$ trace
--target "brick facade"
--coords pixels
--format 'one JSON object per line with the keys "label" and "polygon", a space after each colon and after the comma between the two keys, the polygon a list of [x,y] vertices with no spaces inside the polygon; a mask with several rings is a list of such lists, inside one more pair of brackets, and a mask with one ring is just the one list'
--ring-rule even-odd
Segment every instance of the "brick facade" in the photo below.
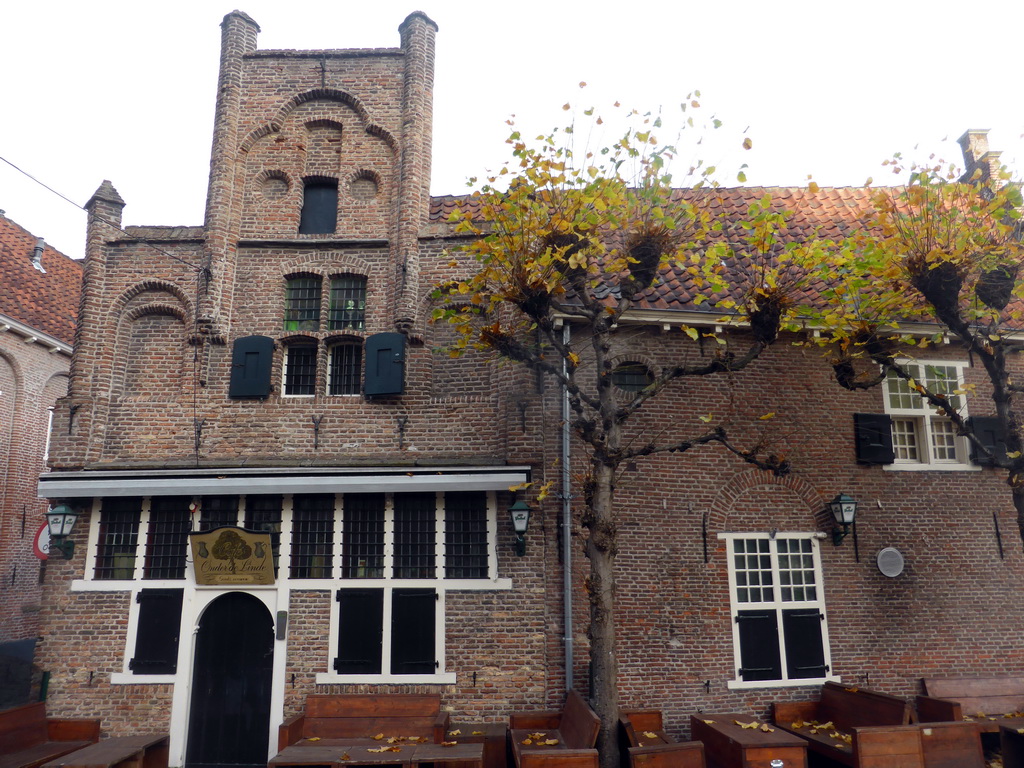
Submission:
{"label": "brick facade", "polygon": [[0,213],[0,272],[4,275],[0,291],[0,666],[0,705],[19,703],[28,693],[24,673],[31,658],[31,648],[40,632],[39,615],[42,577],[46,563],[35,556],[33,543],[48,505],[36,496],[36,478],[45,468],[45,455],[51,406],[67,393],[71,342],[81,278],[81,265],[38,241],[40,240]]}
{"label": "brick facade", "polygon": [[[499,721],[513,710],[560,705],[566,686],[563,572],[571,568],[572,686],[585,691],[587,680],[584,564],[574,522],[566,550],[558,493],[536,505],[523,557],[517,557],[507,516],[509,476],[561,483],[561,405],[558,390],[517,369],[473,356],[452,361],[442,350],[452,331],[427,324],[429,289],[452,273],[444,250],[459,243],[440,216],[429,217],[432,62],[435,26],[418,12],[404,21],[397,49],[342,51],[259,51],[256,22],[236,11],[225,18],[206,223],[194,228],[137,227],[117,232],[124,202],[106,181],[91,201],[85,289],[69,394],[59,406],[46,495],[71,499],[86,511],[74,535],[82,556],[52,564],[47,574],[41,664],[53,674],[48,708],[56,715],[98,715],[111,735],[146,727],[171,729],[173,765],[188,761],[193,640],[207,610],[232,588],[196,588],[189,563],[174,580],[151,576],[155,499],[183,499],[180,518],[194,528],[218,499],[233,498],[241,522],[255,497],[280,505],[281,569],[274,587],[249,588],[279,625],[269,690],[272,726],[301,709],[306,694],[347,691],[439,691],[459,720]],[[619,627],[622,704],[662,708],[670,731],[684,737],[693,710],[765,712],[771,699],[805,697],[807,687],[729,686],[737,676],[725,533],[823,535],[817,542],[833,676],[900,694],[914,693],[919,677],[952,668],[967,672],[1023,669],[1024,653],[1015,634],[1022,611],[1003,599],[1024,568],[1007,489],[994,470],[961,465],[923,471],[856,463],[853,413],[883,413],[882,390],[848,393],[836,386],[818,350],[781,343],[749,370],[726,380],[681,384],[633,424],[638,435],[691,426],[710,411],[753,440],[750,424],[765,424],[796,471],[781,481],[749,469],[716,448],[649,459],[629,468],[620,483]],[[435,589],[437,668],[408,674],[334,672],[343,600],[363,584],[380,591],[393,621],[402,589]],[[334,344],[357,344],[398,330],[405,340],[403,393],[373,398],[329,394]],[[140,593],[153,588],[184,590],[176,670],[146,677],[128,663],[139,652]],[[386,568],[414,568],[433,575],[364,577],[376,560],[353,560],[348,499],[361,494],[382,505]],[[623,327],[620,358],[654,367],[703,353],[686,335],[655,325]],[[484,558],[485,575],[450,580],[439,575],[464,543],[452,529],[449,501],[470,499],[486,517],[487,544],[466,545]],[[402,565],[400,500],[437,492],[430,564]],[[237,340],[255,335],[273,341],[266,398],[229,397]],[[337,227],[332,234],[298,234],[304,182],[337,181]],[[331,281],[351,274],[366,280],[362,327],[330,327]],[[322,493],[333,494],[335,532],[319,551],[301,539],[299,506]],[[861,501],[856,537],[832,547],[825,503],[842,490]],[[319,292],[316,321],[290,327],[289,280],[302,276]],[[128,552],[110,532],[115,500],[136,499],[139,542]],[[314,345],[308,394],[288,395],[288,356],[300,345]],[[875,554],[887,545],[899,548],[908,563],[901,577],[886,578],[874,567]],[[383,623],[383,665],[405,657],[397,635]],[[946,346],[934,357],[970,363]],[[572,445],[572,480],[581,466],[579,445]],[[981,382],[970,408],[985,407]],[[805,193],[806,211],[819,209],[813,194]],[[308,575],[332,567],[330,578]]]}

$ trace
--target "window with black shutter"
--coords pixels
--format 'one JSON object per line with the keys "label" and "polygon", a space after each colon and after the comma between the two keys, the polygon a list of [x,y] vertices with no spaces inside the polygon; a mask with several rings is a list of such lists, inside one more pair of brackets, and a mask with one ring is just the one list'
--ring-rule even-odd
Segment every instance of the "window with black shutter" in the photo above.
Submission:
{"label": "window with black shutter", "polygon": [[183,589],[143,589],[138,592],[136,600],[139,605],[134,654],[128,666],[137,675],[172,674],[176,673]]}
{"label": "window with black shutter", "polygon": [[340,674],[381,674],[382,665],[383,608],[384,589],[344,589],[337,592],[339,611],[338,654],[334,661],[334,670]]}
{"label": "window with black shutter", "polygon": [[997,461],[1006,459],[1005,429],[1003,424],[997,417],[971,417],[967,421],[975,436],[989,453],[981,452],[972,442],[970,457],[973,464],[984,466],[995,466]]}
{"label": "window with black shutter", "polygon": [[391,660],[392,674],[433,674],[437,666],[435,639],[435,620],[437,593],[432,589],[394,589],[392,595]]}
{"label": "window with black shutter", "polygon": [[741,665],[739,671],[740,679],[746,681],[779,680],[782,675],[778,636],[777,614],[775,610],[750,610],[738,612],[735,619],[738,627]]}
{"label": "window with black shutter", "polygon": [[745,683],[820,680],[828,677],[830,668],[827,628],[821,579],[818,543],[813,534],[726,534],[729,544],[730,601],[732,608],[737,682]]}
{"label": "window with black shutter", "polygon": [[855,429],[856,453],[857,462],[864,464],[893,464],[895,457],[892,438],[892,418],[886,414],[868,414],[854,413]]}

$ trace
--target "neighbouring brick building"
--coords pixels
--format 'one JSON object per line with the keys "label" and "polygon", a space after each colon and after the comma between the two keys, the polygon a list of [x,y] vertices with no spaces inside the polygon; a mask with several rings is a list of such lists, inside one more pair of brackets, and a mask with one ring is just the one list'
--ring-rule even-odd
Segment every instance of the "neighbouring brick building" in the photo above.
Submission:
{"label": "neighbouring brick building", "polygon": [[[91,199],[84,294],[69,394],[57,408],[51,472],[40,481],[40,495],[81,508],[75,558],[51,563],[46,580],[40,662],[52,674],[48,707],[55,714],[100,716],[108,733],[169,728],[172,764],[259,763],[274,749],[273,729],[314,691],[439,691],[459,720],[501,720],[511,710],[558,705],[568,685],[587,687],[583,560],[571,519],[580,490],[572,481],[579,446],[563,444],[560,392],[517,369],[444,354],[451,330],[428,324],[431,287],[467,267],[443,254],[459,241],[446,219],[459,198],[429,198],[434,23],[419,12],[406,18],[396,50],[258,51],[256,22],[237,10],[225,17],[206,223],[192,228],[120,227],[124,202],[106,181]],[[622,704],[663,708],[669,730],[684,736],[694,710],[764,712],[771,699],[804,697],[824,679],[838,678],[908,695],[920,676],[953,668],[970,671],[1024,669],[1020,627],[1024,609],[1005,599],[1024,573],[1008,491],[994,470],[973,465],[961,439],[899,387],[851,393],[837,387],[818,350],[781,344],[729,383],[689,382],[639,418],[638,430],[691,423],[709,411],[730,414],[738,425],[770,410],[785,427],[777,438],[797,471],[782,480],[748,468],[716,449],[639,461],[620,481],[619,631]],[[692,305],[685,285],[667,278],[621,330],[621,387],[673,360],[703,353],[678,327],[716,323]],[[795,214],[785,237],[842,230],[868,202],[865,189],[734,189],[715,192],[737,217],[768,191]],[[209,552],[187,548],[188,533],[236,525],[269,537],[244,546],[273,559],[277,575],[266,584],[196,583]],[[512,485],[550,480],[559,492],[536,507],[521,557],[508,518]],[[842,491],[861,501],[856,536],[832,547],[826,503]],[[966,356],[947,344],[928,359],[930,374],[984,384]],[[867,435],[880,424],[901,438],[899,457],[881,455]],[[906,564],[898,576],[884,576],[874,562],[880,551]],[[986,415],[981,395],[967,402],[974,416]]]}
{"label": "neighbouring brick building", "polygon": [[0,707],[23,702],[28,695],[28,674],[36,639],[40,633],[39,610],[45,561],[35,555],[36,540],[47,504],[36,496],[37,476],[45,467],[51,409],[59,397],[67,394],[69,364],[81,285],[82,265],[57,251],[0,213]]}

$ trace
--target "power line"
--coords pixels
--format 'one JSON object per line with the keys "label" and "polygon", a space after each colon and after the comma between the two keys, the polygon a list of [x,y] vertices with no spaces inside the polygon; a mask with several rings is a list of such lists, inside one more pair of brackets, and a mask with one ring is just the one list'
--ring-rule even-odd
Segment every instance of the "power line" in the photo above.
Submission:
{"label": "power line", "polygon": [[[146,239],[134,236],[121,227],[100,216],[95,216],[98,220],[128,237],[131,241],[142,243],[156,251],[200,273],[203,268],[186,260],[155,245]],[[53,194],[80,210],[87,211],[84,207],[48,185],[4,157],[0,155],[0,160]]]}

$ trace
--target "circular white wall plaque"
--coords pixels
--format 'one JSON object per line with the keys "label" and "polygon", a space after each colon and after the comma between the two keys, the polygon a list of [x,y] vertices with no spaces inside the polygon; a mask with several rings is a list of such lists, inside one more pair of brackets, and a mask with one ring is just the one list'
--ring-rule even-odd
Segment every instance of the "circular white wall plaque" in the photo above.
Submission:
{"label": "circular white wall plaque", "polygon": [[898,576],[903,572],[905,563],[903,555],[895,547],[886,547],[879,551],[876,560],[879,571],[884,575],[891,578]]}

